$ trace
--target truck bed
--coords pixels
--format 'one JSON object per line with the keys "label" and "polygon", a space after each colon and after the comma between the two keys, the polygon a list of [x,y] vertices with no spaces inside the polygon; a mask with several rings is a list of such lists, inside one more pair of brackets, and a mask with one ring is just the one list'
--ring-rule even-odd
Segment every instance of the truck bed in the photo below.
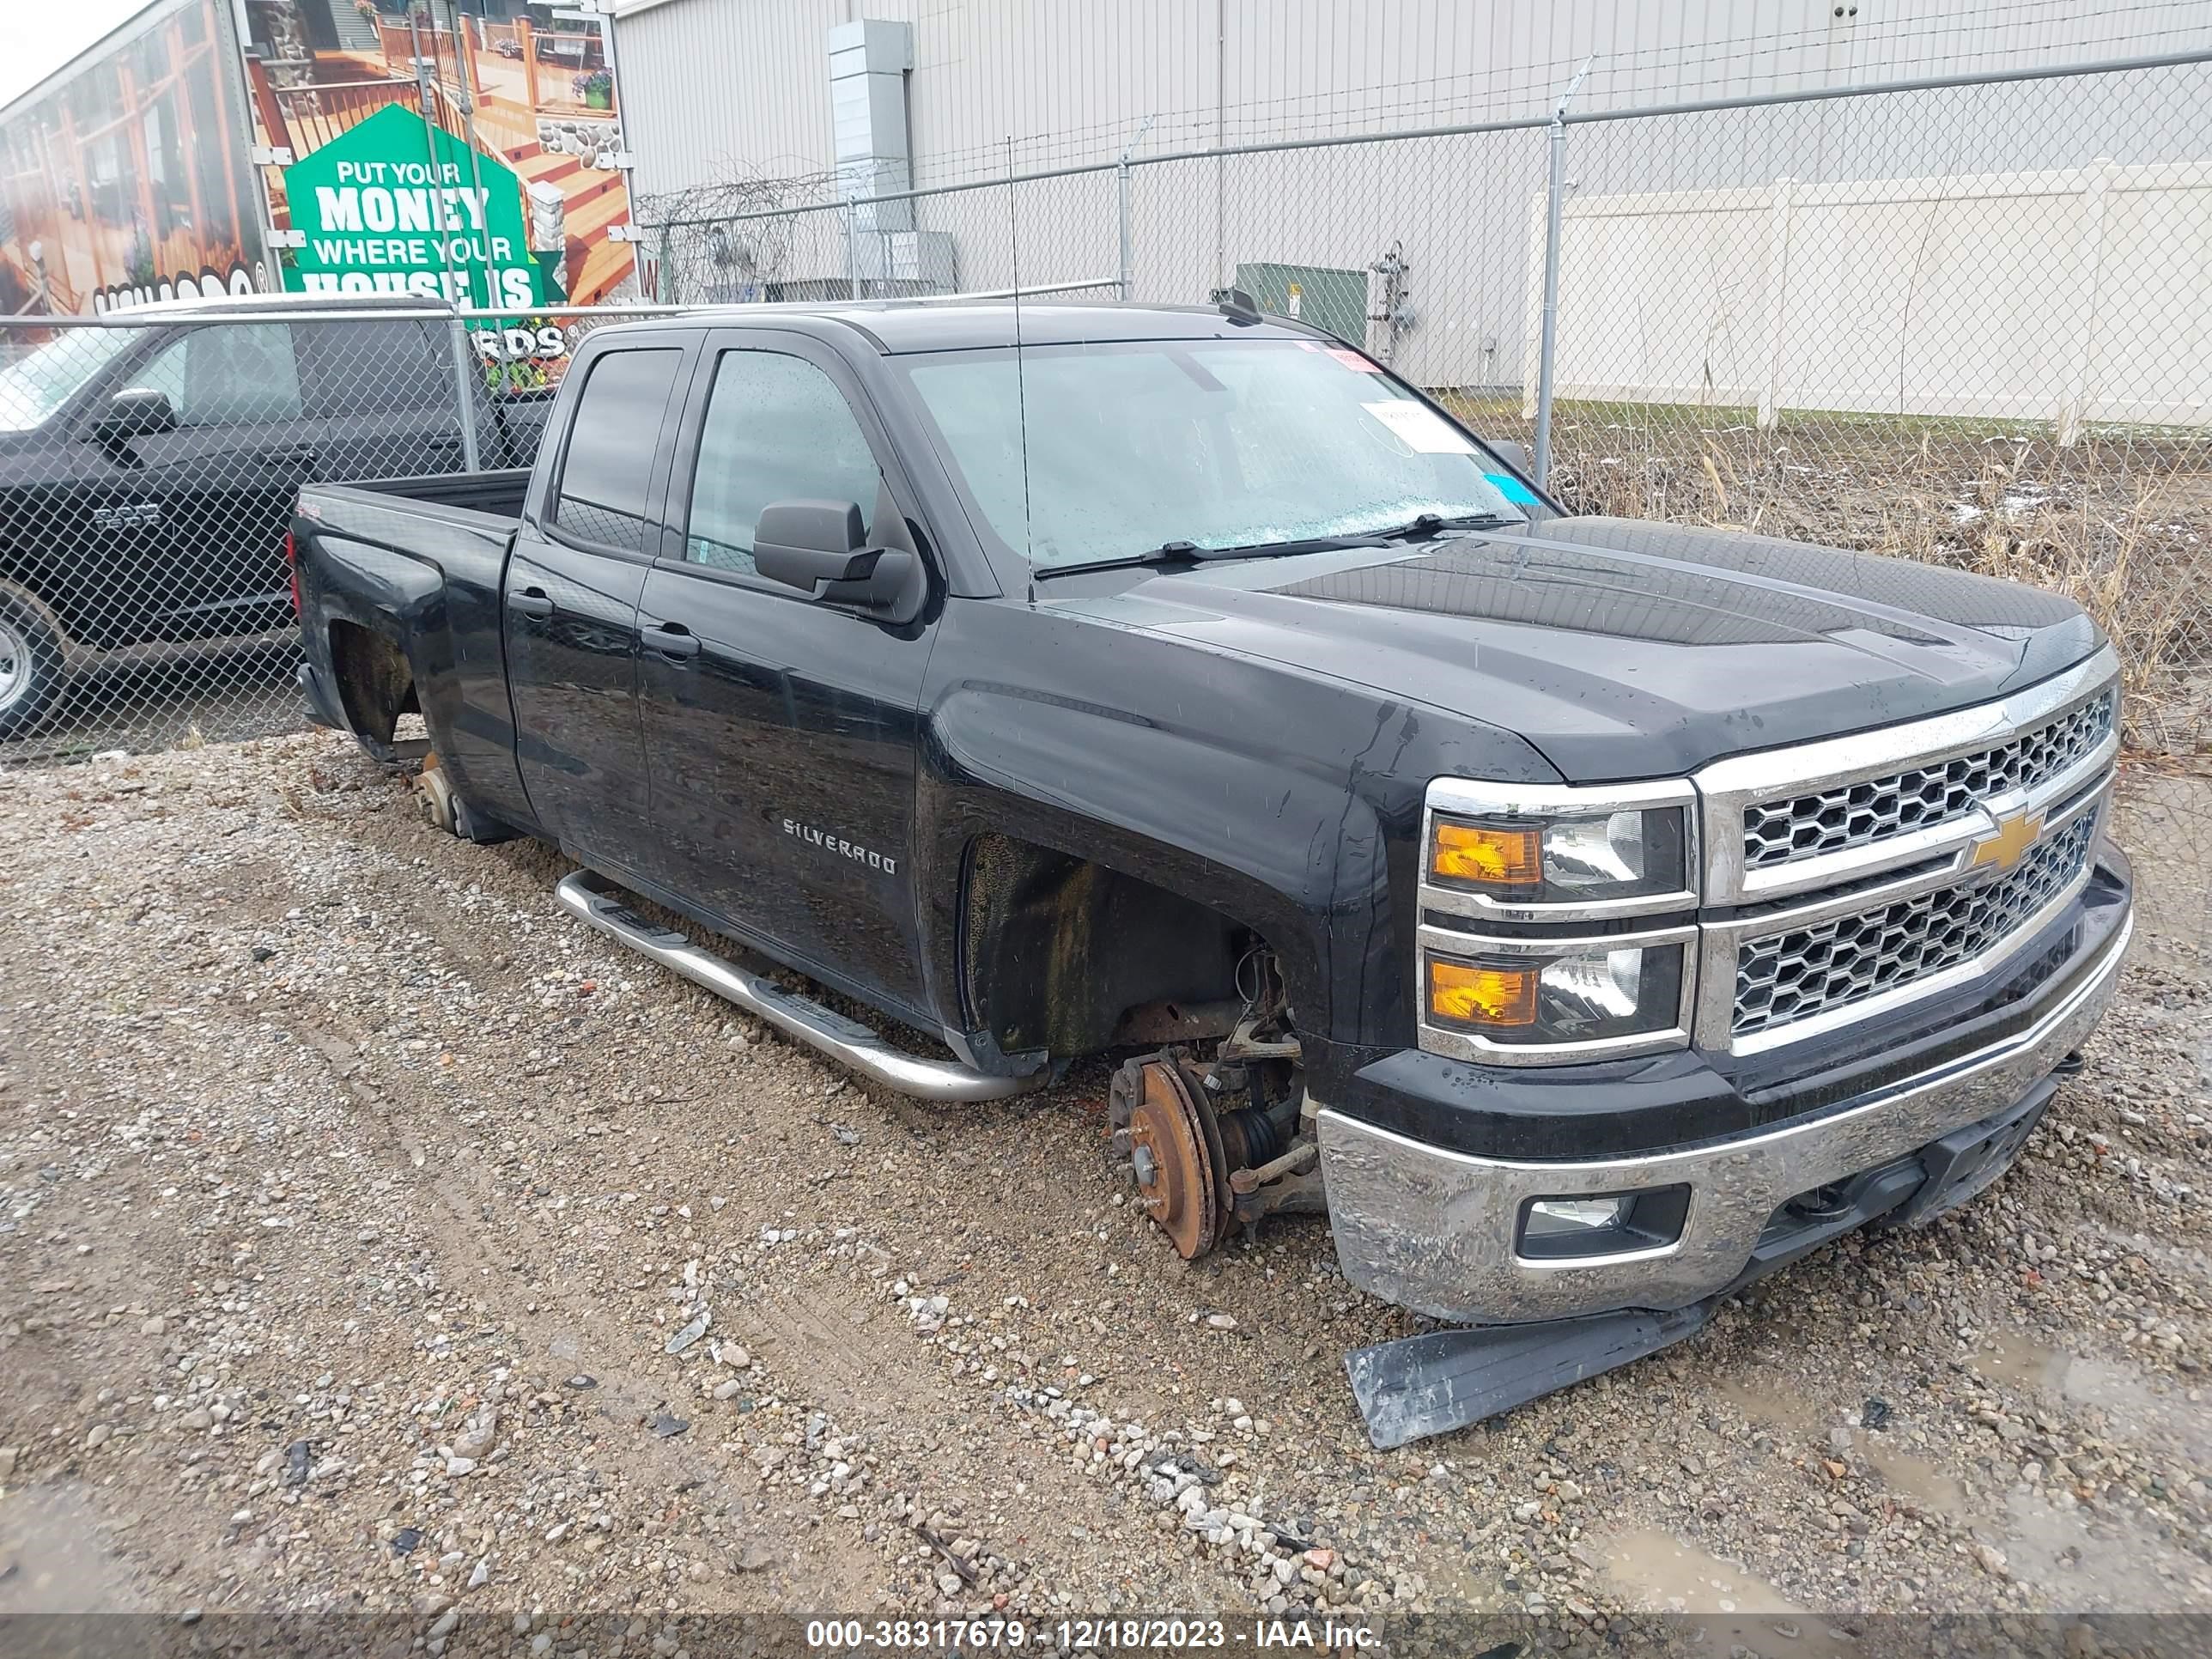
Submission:
{"label": "truck bed", "polygon": [[532,473],[527,467],[472,472],[455,472],[372,480],[343,485],[317,484],[303,488],[302,501],[358,503],[371,507],[393,507],[393,498],[422,506],[459,509],[473,518],[505,520],[508,528],[520,515]]}
{"label": "truck bed", "polygon": [[311,705],[326,723],[349,726],[375,753],[388,741],[384,721],[348,720],[343,712],[347,696],[374,704],[375,688],[397,670],[410,678],[444,761],[475,800],[488,804],[520,800],[501,647],[501,584],[531,474],[514,470],[384,479],[362,484],[302,486],[293,524],[293,553],[304,622],[302,685]]}

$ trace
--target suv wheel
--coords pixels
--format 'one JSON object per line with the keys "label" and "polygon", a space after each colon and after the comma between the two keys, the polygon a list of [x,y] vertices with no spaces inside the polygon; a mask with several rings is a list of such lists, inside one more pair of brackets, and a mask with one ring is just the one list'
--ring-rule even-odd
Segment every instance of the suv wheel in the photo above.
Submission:
{"label": "suv wheel", "polygon": [[63,678],[63,649],[60,637],[37,610],[7,593],[0,593],[0,738],[27,732],[47,710],[60,690]]}

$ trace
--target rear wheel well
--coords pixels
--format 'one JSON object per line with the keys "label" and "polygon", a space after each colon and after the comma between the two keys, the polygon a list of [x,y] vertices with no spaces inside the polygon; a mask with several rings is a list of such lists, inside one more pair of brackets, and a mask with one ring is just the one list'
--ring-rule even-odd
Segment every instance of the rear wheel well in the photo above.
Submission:
{"label": "rear wheel well", "polygon": [[396,641],[358,624],[341,618],[330,623],[329,638],[336,689],[349,724],[356,734],[380,746],[391,745],[399,717],[422,710],[409,659]]}
{"label": "rear wheel well", "polygon": [[1267,945],[1255,931],[1206,904],[1095,862],[1000,834],[979,836],[969,848],[962,913],[961,977],[965,1011],[973,1027],[988,1031],[1002,1053],[1046,1051],[1057,1059],[1119,1045],[1225,1036],[1241,1008],[1264,990],[1265,967],[1249,960]]}

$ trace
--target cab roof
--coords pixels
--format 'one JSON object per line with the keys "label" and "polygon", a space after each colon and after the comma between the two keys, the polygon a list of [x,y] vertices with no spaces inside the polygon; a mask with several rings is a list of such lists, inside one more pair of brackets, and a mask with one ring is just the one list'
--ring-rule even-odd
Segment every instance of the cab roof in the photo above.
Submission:
{"label": "cab roof", "polygon": [[885,300],[799,304],[770,304],[688,310],[672,320],[714,326],[787,328],[813,319],[858,331],[886,355],[964,349],[1157,339],[1316,337],[1314,331],[1284,318],[1234,318],[1219,308],[1126,303],[989,300],[942,301]]}

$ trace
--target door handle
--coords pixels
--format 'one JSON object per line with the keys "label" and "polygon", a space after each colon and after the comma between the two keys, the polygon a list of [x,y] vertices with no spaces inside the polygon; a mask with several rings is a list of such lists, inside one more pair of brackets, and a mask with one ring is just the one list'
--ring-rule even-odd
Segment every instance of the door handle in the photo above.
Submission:
{"label": "door handle", "polygon": [[698,656],[702,648],[700,639],[679,623],[663,623],[641,631],[641,637],[648,649],[671,659],[685,659]]}
{"label": "door handle", "polygon": [[506,603],[509,609],[524,617],[538,619],[550,618],[555,612],[555,604],[542,588],[531,587],[507,593]]}

